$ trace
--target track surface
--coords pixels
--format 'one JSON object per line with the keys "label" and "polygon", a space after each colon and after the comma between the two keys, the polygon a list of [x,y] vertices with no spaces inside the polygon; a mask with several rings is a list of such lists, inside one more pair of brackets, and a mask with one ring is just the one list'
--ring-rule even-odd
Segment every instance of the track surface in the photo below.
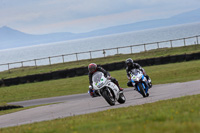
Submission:
{"label": "track surface", "polygon": [[200,80],[195,80],[197,81],[193,81],[182,83],[178,83],[158,85],[153,86],[153,88],[149,90],[150,96],[146,98],[143,98],[139,93],[135,91],[131,88],[125,89],[124,94],[126,98],[126,103],[124,104],[118,104],[117,102],[115,106],[109,106],[105,100],[102,97],[92,98],[87,94],[82,94],[67,96],[58,97],[42,99],[33,100],[21,102],[16,102],[19,104],[25,106],[30,106],[34,105],[52,103],[59,102],[63,102],[63,103],[48,105],[25,110],[13,113],[0,116],[0,128],[5,127],[15,126],[25,124],[42,121],[49,120],[71,116],[75,115],[84,114],[101,111],[109,109],[114,108],[124,107],[137,105],[154,102],[156,101],[174,98],[189,95],[200,94]]}

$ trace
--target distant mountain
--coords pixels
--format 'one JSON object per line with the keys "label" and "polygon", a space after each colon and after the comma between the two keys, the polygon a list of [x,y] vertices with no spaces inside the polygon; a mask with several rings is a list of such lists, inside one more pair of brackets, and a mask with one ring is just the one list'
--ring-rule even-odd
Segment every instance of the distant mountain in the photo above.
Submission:
{"label": "distant mountain", "polygon": [[40,35],[33,35],[24,33],[8,27],[6,26],[0,28],[0,49],[4,49],[11,48],[27,46],[35,45],[45,43],[50,43],[75,39],[91,37],[98,36],[113,34],[141,30],[153,28],[156,28],[169,26],[183,24],[191,23],[200,22],[200,8],[195,10],[177,15],[167,19],[161,19],[145,21],[134,23],[129,24],[110,27],[89,32],[85,33],[73,34],[75,33],[64,32],[48,34]]}
{"label": "distant mountain", "polygon": [[67,32],[56,33],[40,35],[33,35],[24,33],[10,28],[6,26],[5,26],[1,28],[0,29],[0,49],[12,48],[17,47],[27,46],[39,44],[44,43],[57,42],[57,41],[73,39],[75,34]]}
{"label": "distant mountain", "polygon": [[90,32],[89,33],[89,34],[94,35],[114,34],[117,33],[128,32],[147,29],[154,28],[156,28],[170,26],[182,24],[191,23],[200,22],[200,8],[189,12],[187,12],[174,16],[170,18],[164,19],[160,19],[145,21],[128,24],[116,26],[111,27],[103,29],[97,30]]}

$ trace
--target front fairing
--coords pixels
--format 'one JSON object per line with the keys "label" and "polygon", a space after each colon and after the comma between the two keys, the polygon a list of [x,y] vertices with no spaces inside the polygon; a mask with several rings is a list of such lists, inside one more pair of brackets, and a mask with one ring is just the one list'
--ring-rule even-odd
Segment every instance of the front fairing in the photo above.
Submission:
{"label": "front fairing", "polygon": [[144,78],[144,76],[142,72],[140,70],[136,69],[132,69],[130,72],[131,77],[131,81],[134,82],[139,82],[140,80]]}
{"label": "front fairing", "polygon": [[98,90],[100,92],[101,89],[108,89],[108,88],[112,89],[112,90],[114,93],[116,99],[120,98],[119,97],[119,90],[118,86],[106,78],[102,72],[95,72],[97,73],[93,74],[92,78],[93,84],[93,88],[94,90]]}
{"label": "front fairing", "polygon": [[98,90],[104,87],[104,86],[107,82],[107,78],[105,78],[104,74],[101,72],[97,72],[95,73],[94,73],[92,77],[93,85],[93,89]]}
{"label": "front fairing", "polygon": [[148,82],[146,78],[143,74],[143,72],[137,69],[132,69],[134,70],[131,70],[130,76],[131,74],[131,79],[132,83],[136,86],[137,90],[140,91],[139,84],[142,84],[143,88],[144,88],[146,93],[148,92],[149,87],[148,86]]}

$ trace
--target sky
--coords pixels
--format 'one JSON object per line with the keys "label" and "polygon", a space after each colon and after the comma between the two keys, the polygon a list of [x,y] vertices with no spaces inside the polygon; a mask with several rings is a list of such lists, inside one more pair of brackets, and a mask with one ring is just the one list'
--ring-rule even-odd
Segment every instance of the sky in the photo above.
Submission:
{"label": "sky", "polygon": [[0,0],[0,27],[7,26],[20,31],[31,34],[43,34],[59,32],[67,32],[78,33],[87,32],[98,29],[119,25],[131,23],[148,20],[168,18],[177,14],[189,11],[194,10],[200,7],[200,0]]}

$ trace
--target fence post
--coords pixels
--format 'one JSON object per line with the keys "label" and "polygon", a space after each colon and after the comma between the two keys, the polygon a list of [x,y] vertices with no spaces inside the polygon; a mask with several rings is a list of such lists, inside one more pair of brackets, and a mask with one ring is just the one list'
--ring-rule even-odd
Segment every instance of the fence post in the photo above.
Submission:
{"label": "fence post", "polygon": [[146,53],[146,44],[144,44],[144,50]]}
{"label": "fence post", "polygon": [[9,64],[8,62],[8,70],[10,74],[10,69]]}
{"label": "fence post", "polygon": [[132,53],[132,46],[130,46],[131,50],[131,55]]}
{"label": "fence post", "polygon": [[[182,41],[183,39],[184,43],[184,46],[187,46],[187,40],[185,39],[193,38],[195,40],[196,37],[196,41],[195,43],[197,42],[198,45],[200,43],[199,41],[200,35],[196,35],[196,36],[185,38],[181,38],[174,40],[170,40],[166,41],[168,43],[170,41],[171,49],[173,46],[173,41],[178,41],[176,40]],[[148,45],[153,44],[151,43],[148,43],[144,44],[140,44],[136,46],[140,46],[142,48],[143,46],[141,45],[144,45],[144,51],[146,52],[148,49],[149,48],[145,46]],[[11,63],[6,63],[5,66],[5,68],[7,64],[8,68],[8,71],[11,72],[12,72],[12,69],[9,68],[13,66],[9,66],[16,63],[12,63],[10,62]],[[101,49],[96,51],[100,51],[103,50],[103,54],[105,58],[106,56],[106,50],[110,50],[112,49]],[[35,66],[37,70],[37,61],[38,60],[45,59],[43,58],[40,59],[32,59],[31,62],[34,61],[35,61]],[[76,54],[76,58],[77,62],[79,60],[78,58],[78,54],[81,54],[86,52],[83,52],[79,53],[74,53],[69,55],[73,55]],[[45,57],[46,60],[47,59],[49,58],[49,64],[52,65],[51,60],[51,58],[55,58],[56,57],[54,56],[52,57]],[[136,47],[133,45],[131,46],[126,46],[126,48],[130,47],[131,51],[131,54],[133,54],[134,50],[133,52],[133,47]],[[123,47],[116,47],[118,48],[112,48],[113,51],[115,49],[117,50],[117,54],[119,54],[119,49],[121,48],[125,48]],[[158,44],[157,45],[157,47],[160,48],[159,44],[164,42],[154,42],[154,45]],[[58,55],[60,56],[55,56],[58,57],[62,56],[63,63],[65,62],[65,58],[64,60],[65,55]],[[28,61],[20,61],[22,62],[17,62],[17,63],[21,63],[21,67],[24,67],[24,64],[23,63]],[[90,55],[90,59],[94,58],[92,56],[92,52],[95,52],[96,50],[94,51],[89,51]],[[40,65],[40,64],[38,65],[39,67]],[[123,53],[122,51],[121,53]],[[161,46],[162,48],[162,45]],[[80,59],[81,61],[81,58]]]}
{"label": "fence post", "polygon": [[92,55],[90,50],[90,59],[92,59]]}
{"label": "fence post", "polygon": [[184,39],[184,46],[186,46],[185,37]]}
{"label": "fence post", "polygon": [[49,58],[49,63],[51,66],[51,57],[47,57]]}
{"label": "fence post", "polygon": [[37,64],[36,59],[34,59],[35,63],[35,66],[37,70]]}
{"label": "fence post", "polygon": [[173,47],[172,40],[170,40],[171,49]]}
{"label": "fence post", "polygon": [[64,64],[64,55],[62,55],[62,58]]}
{"label": "fence post", "polygon": [[157,42],[157,46],[159,50],[159,42]]}
{"label": "fence post", "polygon": [[76,53],[76,59],[78,62],[78,53]]}
{"label": "fence post", "polygon": [[23,69],[23,60],[21,63],[22,66],[21,66]]}
{"label": "fence post", "polygon": [[105,51],[104,48],[103,50],[104,58],[106,53]]}

